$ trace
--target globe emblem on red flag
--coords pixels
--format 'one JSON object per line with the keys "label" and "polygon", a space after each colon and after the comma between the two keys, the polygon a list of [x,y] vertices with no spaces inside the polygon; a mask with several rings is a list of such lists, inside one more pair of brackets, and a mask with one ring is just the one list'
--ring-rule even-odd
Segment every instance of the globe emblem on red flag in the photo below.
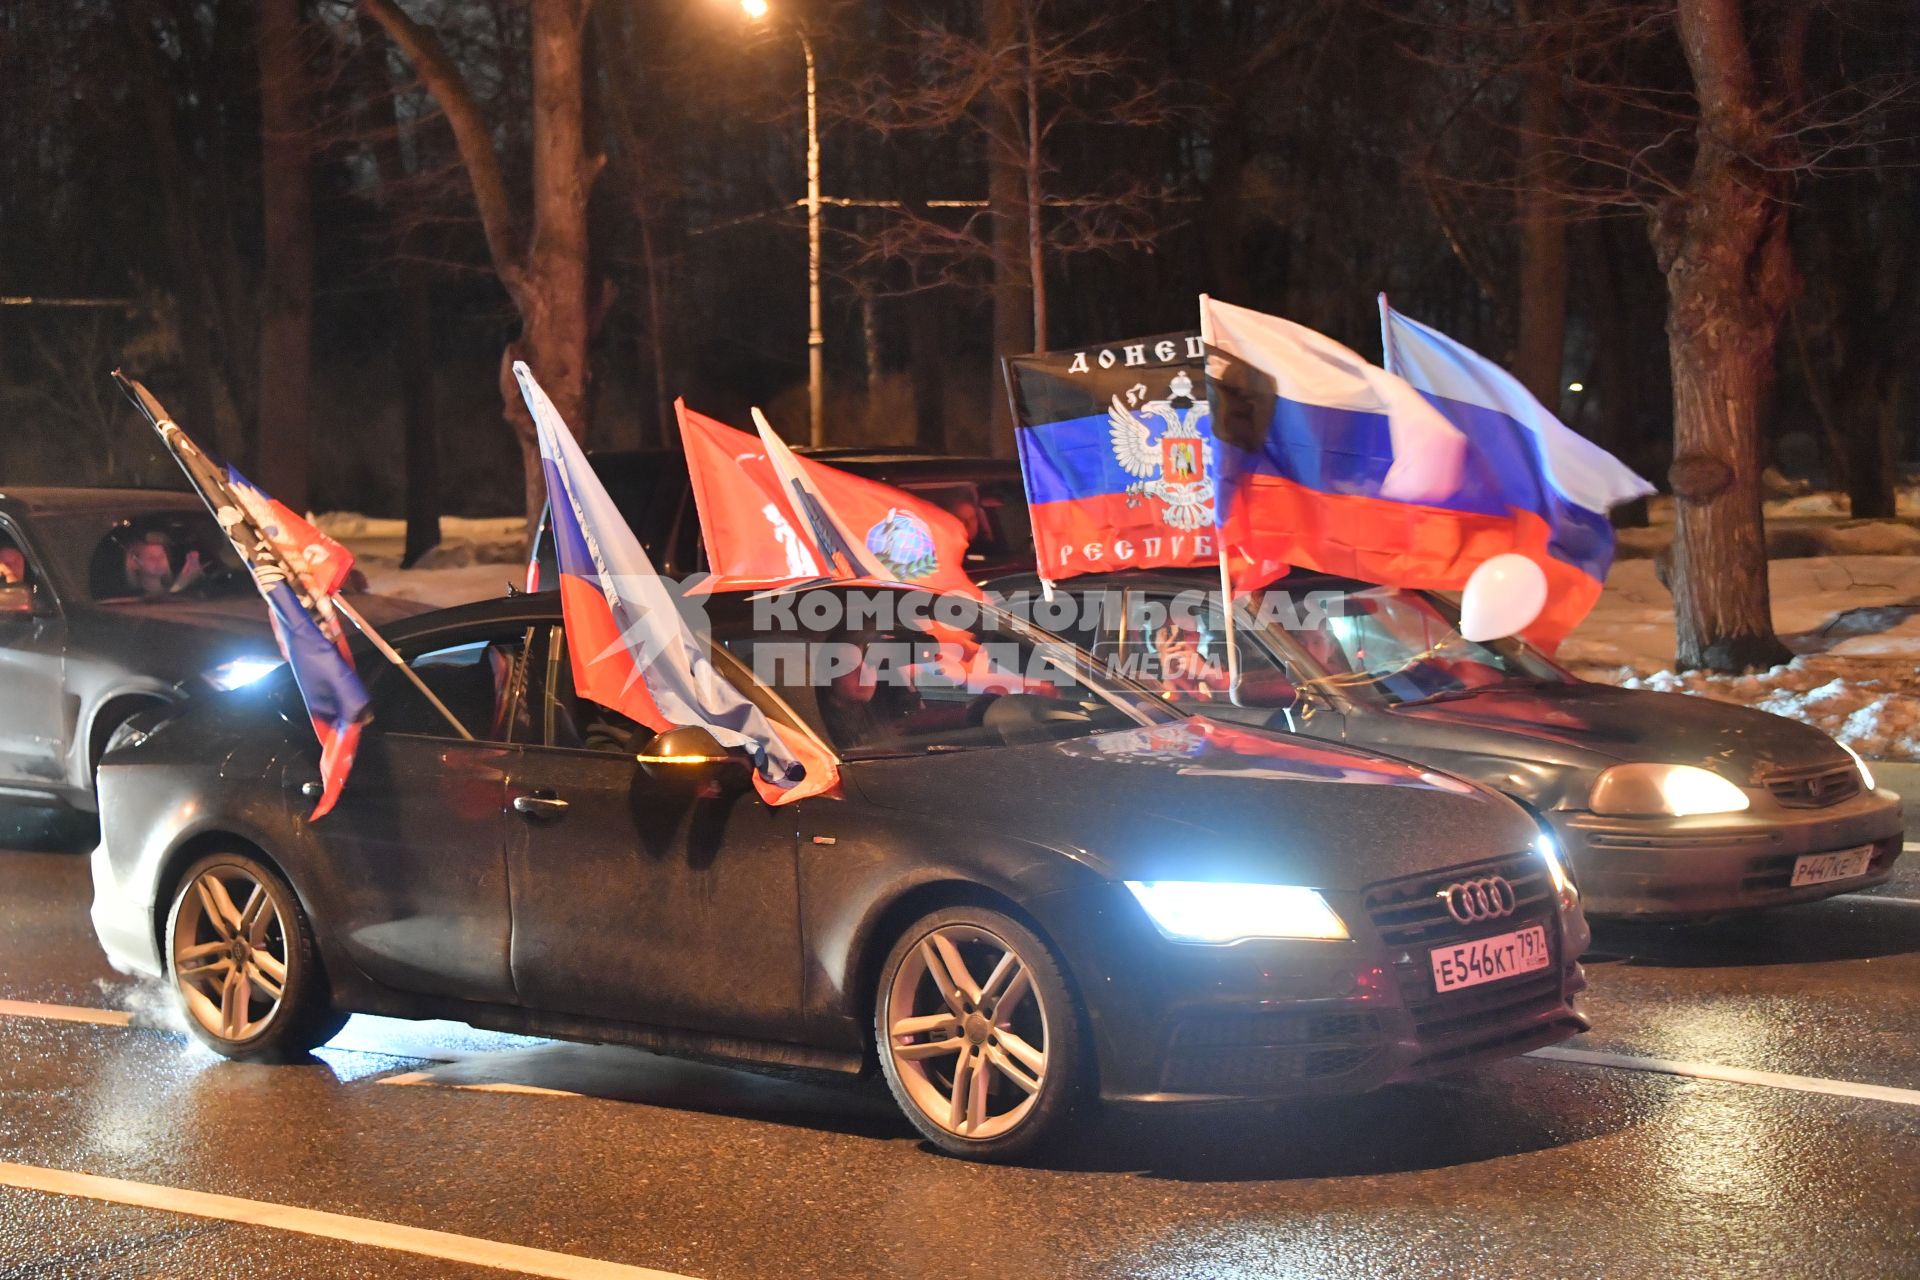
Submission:
{"label": "globe emblem on red flag", "polygon": [[866,548],[901,581],[911,581],[927,577],[939,569],[939,560],[933,532],[925,520],[912,512],[890,507],[886,516],[869,529],[865,538]]}

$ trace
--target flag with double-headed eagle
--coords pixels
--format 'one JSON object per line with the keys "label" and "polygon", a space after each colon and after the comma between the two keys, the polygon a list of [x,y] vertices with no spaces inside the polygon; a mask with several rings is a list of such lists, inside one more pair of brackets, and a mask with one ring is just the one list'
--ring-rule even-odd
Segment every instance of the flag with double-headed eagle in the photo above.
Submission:
{"label": "flag with double-headed eagle", "polygon": [[1005,366],[1032,523],[1038,572],[1047,579],[1123,569],[1207,565],[1215,562],[1216,453],[1205,383],[1204,350],[1197,334],[1180,333],[1116,342],[1101,348],[1009,358]]}
{"label": "flag with double-headed eagle", "polygon": [[115,371],[114,377],[152,424],[245,563],[267,605],[273,633],[300,692],[321,750],[319,768],[322,793],[308,820],[318,820],[333,809],[350,773],[363,727],[371,717],[369,698],[356,672],[333,600],[345,584],[354,564],[349,551],[243,477],[236,468],[216,465],[169,416],[144,385]]}
{"label": "flag with double-headed eagle", "polygon": [[548,492],[559,589],[575,687],[580,694],[660,733],[675,726],[703,726],[725,747],[743,749],[754,763],[756,789],[770,804],[781,804],[828,791],[838,782],[834,763],[825,748],[800,731],[785,735],[713,665],[704,638],[696,633],[526,363],[517,360],[512,368],[535,424]]}

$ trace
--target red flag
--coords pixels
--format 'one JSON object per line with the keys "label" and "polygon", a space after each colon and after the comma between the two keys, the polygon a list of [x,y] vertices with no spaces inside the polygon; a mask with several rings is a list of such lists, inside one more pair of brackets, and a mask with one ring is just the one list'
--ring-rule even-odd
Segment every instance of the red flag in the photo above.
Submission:
{"label": "red flag", "polygon": [[[696,504],[713,580],[708,590],[762,588],[830,577],[829,563],[785,487],[760,438],[690,410],[675,401]],[[798,461],[812,487],[892,579],[936,592],[982,595],[964,571],[969,534],[960,520],[936,504],[893,487],[802,457]]]}

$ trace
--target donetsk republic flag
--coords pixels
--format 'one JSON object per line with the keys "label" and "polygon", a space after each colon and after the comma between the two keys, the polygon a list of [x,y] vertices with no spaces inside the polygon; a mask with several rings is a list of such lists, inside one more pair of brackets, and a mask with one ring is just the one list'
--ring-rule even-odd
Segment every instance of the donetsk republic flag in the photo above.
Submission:
{"label": "donetsk republic flag", "polygon": [[1005,365],[1034,533],[1038,571],[1047,580],[1118,569],[1207,565],[1215,562],[1216,455],[1205,378],[1205,352],[1198,334],[1177,332],[1081,351],[1010,358]]}

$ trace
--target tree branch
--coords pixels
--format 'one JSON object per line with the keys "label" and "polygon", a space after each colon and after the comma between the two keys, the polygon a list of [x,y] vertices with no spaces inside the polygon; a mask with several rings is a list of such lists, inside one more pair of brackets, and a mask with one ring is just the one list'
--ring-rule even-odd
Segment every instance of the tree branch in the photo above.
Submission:
{"label": "tree branch", "polygon": [[378,22],[411,63],[447,119],[466,170],[496,273],[510,293],[515,292],[523,276],[527,260],[518,236],[519,223],[486,119],[466,80],[433,30],[416,22],[393,0],[358,0],[363,10]]}

